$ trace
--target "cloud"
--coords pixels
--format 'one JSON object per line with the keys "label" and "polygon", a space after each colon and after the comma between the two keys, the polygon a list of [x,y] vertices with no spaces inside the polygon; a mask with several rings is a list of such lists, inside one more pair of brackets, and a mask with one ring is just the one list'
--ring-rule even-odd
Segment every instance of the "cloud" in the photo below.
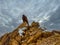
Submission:
{"label": "cloud", "polygon": [[[4,29],[2,29],[3,27],[5,28],[5,30],[8,30],[8,33],[9,31],[12,31],[13,28],[19,25],[18,24],[20,24],[21,21],[20,20],[21,20],[22,14],[25,14],[28,17],[29,20],[29,22],[32,22],[32,21],[37,21],[41,23],[43,23],[44,26],[47,27],[48,29],[56,29],[59,28],[60,25],[59,24],[60,24],[59,18],[60,19],[60,16],[59,15],[60,15],[60,7],[59,6],[60,6],[60,0],[0,0],[0,25],[2,25],[2,26],[0,26],[0,28],[1,30],[4,30]],[[9,27],[4,27],[5,25]],[[51,25],[53,25],[52,27]],[[4,31],[3,31],[4,32]],[[7,32],[7,31],[6,32]],[[1,32],[0,33],[1,33]]]}

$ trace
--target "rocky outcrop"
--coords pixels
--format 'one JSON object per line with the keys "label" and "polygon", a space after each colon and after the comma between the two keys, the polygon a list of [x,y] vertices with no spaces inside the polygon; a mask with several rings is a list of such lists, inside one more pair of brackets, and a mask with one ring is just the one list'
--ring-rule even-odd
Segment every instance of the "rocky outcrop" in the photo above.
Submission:
{"label": "rocky outcrop", "polygon": [[[56,31],[49,32],[44,30],[44,29],[41,28],[38,22],[32,22],[32,24],[31,25],[27,25],[26,21],[25,23],[24,21],[23,23],[19,25],[16,29],[13,29],[15,30],[9,33],[4,34],[1,38],[0,36],[0,45],[60,45],[60,32]],[[18,32],[21,30],[24,32],[22,33]],[[23,28],[25,29],[22,29]],[[21,34],[23,35],[20,35]]]}

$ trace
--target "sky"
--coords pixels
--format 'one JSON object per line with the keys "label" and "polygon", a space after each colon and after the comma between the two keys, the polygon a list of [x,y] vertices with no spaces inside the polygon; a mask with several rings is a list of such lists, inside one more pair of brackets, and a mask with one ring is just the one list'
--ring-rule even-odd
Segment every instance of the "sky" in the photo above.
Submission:
{"label": "sky", "polygon": [[30,23],[33,21],[39,22],[39,23],[41,26],[42,27],[48,28],[46,29],[50,31],[53,30],[60,30],[60,0],[0,0],[0,36],[8,32],[10,32],[14,30],[18,25],[22,23],[22,19],[21,18],[24,13],[26,16],[27,16]]}

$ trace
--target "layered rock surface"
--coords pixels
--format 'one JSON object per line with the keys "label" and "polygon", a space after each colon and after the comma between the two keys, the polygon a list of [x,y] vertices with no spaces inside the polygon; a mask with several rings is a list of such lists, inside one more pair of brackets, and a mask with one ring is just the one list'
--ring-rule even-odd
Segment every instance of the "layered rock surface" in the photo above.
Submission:
{"label": "layered rock surface", "polygon": [[[23,23],[19,25],[16,29],[13,29],[15,30],[9,33],[4,34],[1,38],[0,36],[0,45],[60,45],[60,32],[56,31],[49,32],[44,30],[44,29],[41,28],[38,22],[32,22],[32,24],[31,25],[27,25],[26,21],[25,23],[24,21]],[[18,32],[21,30],[24,32],[22,33]],[[23,28],[25,29],[22,29]],[[21,36],[21,34],[22,34],[22,35]]]}

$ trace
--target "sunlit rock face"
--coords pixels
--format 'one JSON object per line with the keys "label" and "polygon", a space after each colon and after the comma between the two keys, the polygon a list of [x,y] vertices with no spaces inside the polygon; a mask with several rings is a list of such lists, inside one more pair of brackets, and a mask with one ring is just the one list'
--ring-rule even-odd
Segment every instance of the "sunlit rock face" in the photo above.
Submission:
{"label": "sunlit rock face", "polygon": [[7,32],[10,32],[11,31],[21,23],[22,23],[22,19],[21,18],[24,13],[26,16],[27,16],[30,23],[33,21],[36,21],[40,23],[41,25],[41,27],[46,27],[48,30],[57,29],[59,30],[60,28],[60,0],[0,0],[0,36]]}

